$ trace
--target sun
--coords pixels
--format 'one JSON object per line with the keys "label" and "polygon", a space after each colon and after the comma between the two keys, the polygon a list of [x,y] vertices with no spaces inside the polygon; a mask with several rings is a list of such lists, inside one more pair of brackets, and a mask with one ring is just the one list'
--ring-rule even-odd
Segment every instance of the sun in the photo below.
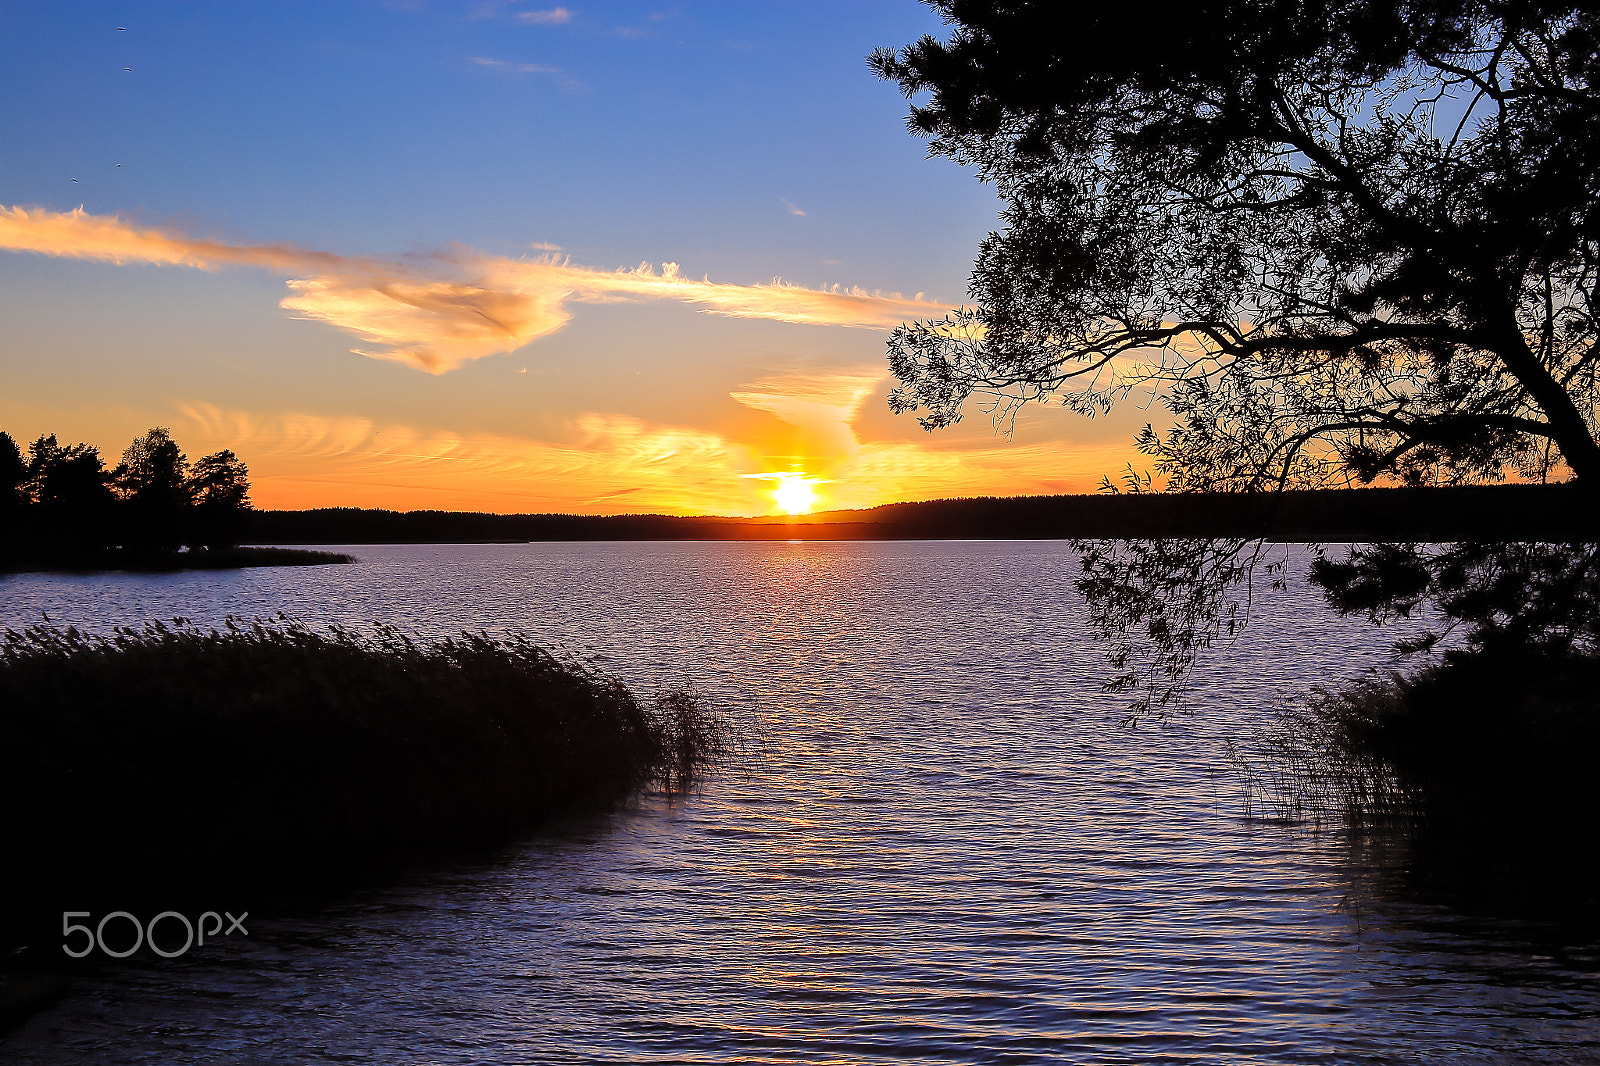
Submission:
{"label": "sun", "polygon": [[743,478],[764,480],[773,482],[772,496],[781,511],[793,516],[811,513],[818,502],[816,490],[817,486],[828,483],[826,479],[817,478],[797,470],[785,472],[770,472],[743,474]]}
{"label": "sun", "polygon": [[785,473],[777,476],[777,485],[774,491],[774,496],[780,508],[789,515],[809,514],[816,502],[815,488],[820,482],[803,474],[797,473]]}

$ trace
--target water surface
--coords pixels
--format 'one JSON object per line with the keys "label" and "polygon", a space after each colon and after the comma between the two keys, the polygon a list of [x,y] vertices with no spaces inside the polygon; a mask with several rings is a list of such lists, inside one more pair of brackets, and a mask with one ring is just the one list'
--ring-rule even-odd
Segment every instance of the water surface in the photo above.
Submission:
{"label": "water surface", "polygon": [[304,913],[253,914],[250,938],[104,973],[0,1043],[10,1063],[1031,1062],[1377,1063],[1586,1062],[1600,1060],[1596,949],[1536,928],[1484,921],[1386,890],[1339,836],[1247,820],[1222,745],[1288,695],[1387,663],[1391,634],[1331,617],[1305,585],[1256,594],[1256,624],[1206,662],[1183,714],[1164,724],[1122,728],[1118,701],[1099,692],[1103,655],[1086,633],[1069,550],[1059,542],[651,543],[361,547],[358,565],[162,575],[21,575],[0,579],[0,625],[38,619],[95,627],[159,618],[288,615],[310,622],[394,622],[427,633],[516,629],[594,661],[641,687],[687,682],[760,722],[761,754],[688,797],[647,796],[632,810],[557,825],[487,860],[456,864]]}

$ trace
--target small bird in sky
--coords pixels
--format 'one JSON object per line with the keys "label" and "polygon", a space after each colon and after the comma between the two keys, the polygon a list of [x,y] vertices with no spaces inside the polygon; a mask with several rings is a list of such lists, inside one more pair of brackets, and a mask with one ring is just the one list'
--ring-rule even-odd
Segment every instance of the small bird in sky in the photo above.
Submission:
{"label": "small bird in sky", "polygon": [[74,177],[70,180],[75,183],[80,182],[78,178]]}
{"label": "small bird in sky", "polygon": [[116,27],[116,30],[121,31],[125,31],[127,27],[122,27],[118,26],[120,27]]}
{"label": "small bird in sky", "polygon": [[124,67],[123,70],[131,72],[133,68],[130,68]]}
{"label": "small bird in sky", "polygon": [[123,166],[121,163],[115,164],[117,165],[115,166],[119,168]]}

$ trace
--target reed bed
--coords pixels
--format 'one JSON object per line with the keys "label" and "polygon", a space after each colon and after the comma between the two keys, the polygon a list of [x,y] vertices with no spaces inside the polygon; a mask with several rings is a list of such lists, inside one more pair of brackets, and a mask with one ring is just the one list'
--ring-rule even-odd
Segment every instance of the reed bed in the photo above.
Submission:
{"label": "reed bed", "polygon": [[1321,824],[1331,822],[1356,824],[1414,818],[1422,801],[1414,782],[1407,782],[1383,756],[1373,739],[1403,699],[1403,678],[1393,673],[1376,676],[1344,690],[1315,687],[1308,698],[1281,708],[1245,742],[1227,740],[1228,755],[1243,784],[1245,815],[1283,822]]}
{"label": "reed bed", "polygon": [[687,691],[664,691],[642,699],[620,681],[545,652],[518,635],[498,639],[477,632],[425,643],[389,626],[364,633],[337,625],[320,631],[280,617],[202,629],[181,619],[97,635],[46,624],[6,632],[0,648],[0,794],[12,828],[7,895],[48,909],[66,898],[123,900],[128,892],[195,891],[212,884],[310,893],[343,877],[436,852],[496,843],[560,811],[611,805],[650,786],[682,790],[730,751],[729,723]]}
{"label": "reed bed", "polygon": [[1586,655],[1551,656],[1500,652],[1457,653],[1409,676],[1390,671],[1341,690],[1318,690],[1305,702],[1282,710],[1246,743],[1230,746],[1245,787],[1247,812],[1285,821],[1362,826],[1401,823],[1430,856],[1459,866],[1492,863],[1544,879],[1537,891],[1569,888],[1593,895],[1594,874],[1600,871],[1600,838],[1593,832],[1600,805],[1594,782],[1600,759],[1600,658]]}

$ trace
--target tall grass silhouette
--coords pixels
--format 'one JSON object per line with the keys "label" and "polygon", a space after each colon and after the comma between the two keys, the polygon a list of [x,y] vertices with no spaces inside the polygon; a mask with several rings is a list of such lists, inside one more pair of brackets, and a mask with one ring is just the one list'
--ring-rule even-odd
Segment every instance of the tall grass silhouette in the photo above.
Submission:
{"label": "tall grass silhouette", "polygon": [[1245,785],[1247,813],[1286,821],[1401,830],[1410,845],[1413,878],[1438,878],[1453,893],[1473,893],[1521,908],[1577,905],[1600,914],[1600,836],[1596,836],[1596,770],[1600,763],[1600,657],[1498,651],[1457,653],[1408,675],[1392,670],[1339,690],[1319,690],[1301,703],[1282,709],[1249,739],[1230,748]]}
{"label": "tall grass silhouette", "polygon": [[1437,822],[1470,822],[1480,827],[1501,821],[1526,822],[1525,832],[1580,819],[1588,825],[1594,814],[1593,774],[1600,755],[1600,658],[1590,656],[1463,652],[1408,675],[1392,669],[1341,689],[1317,688],[1307,700],[1280,710],[1245,746],[1234,745],[1235,756],[1263,813],[1292,820],[1340,817],[1355,820],[1424,817]]}
{"label": "tall grass silhouette", "polygon": [[214,885],[311,892],[345,875],[467,845],[495,843],[559,811],[612,804],[650,786],[681,790],[730,751],[729,722],[688,691],[664,691],[643,699],[618,680],[536,648],[521,636],[497,638],[476,632],[424,643],[390,626],[363,633],[340,625],[318,630],[280,617],[202,629],[181,619],[97,635],[46,624],[6,632],[0,648],[0,799],[12,827],[6,895],[19,905],[126,898],[128,893],[197,892]]}

